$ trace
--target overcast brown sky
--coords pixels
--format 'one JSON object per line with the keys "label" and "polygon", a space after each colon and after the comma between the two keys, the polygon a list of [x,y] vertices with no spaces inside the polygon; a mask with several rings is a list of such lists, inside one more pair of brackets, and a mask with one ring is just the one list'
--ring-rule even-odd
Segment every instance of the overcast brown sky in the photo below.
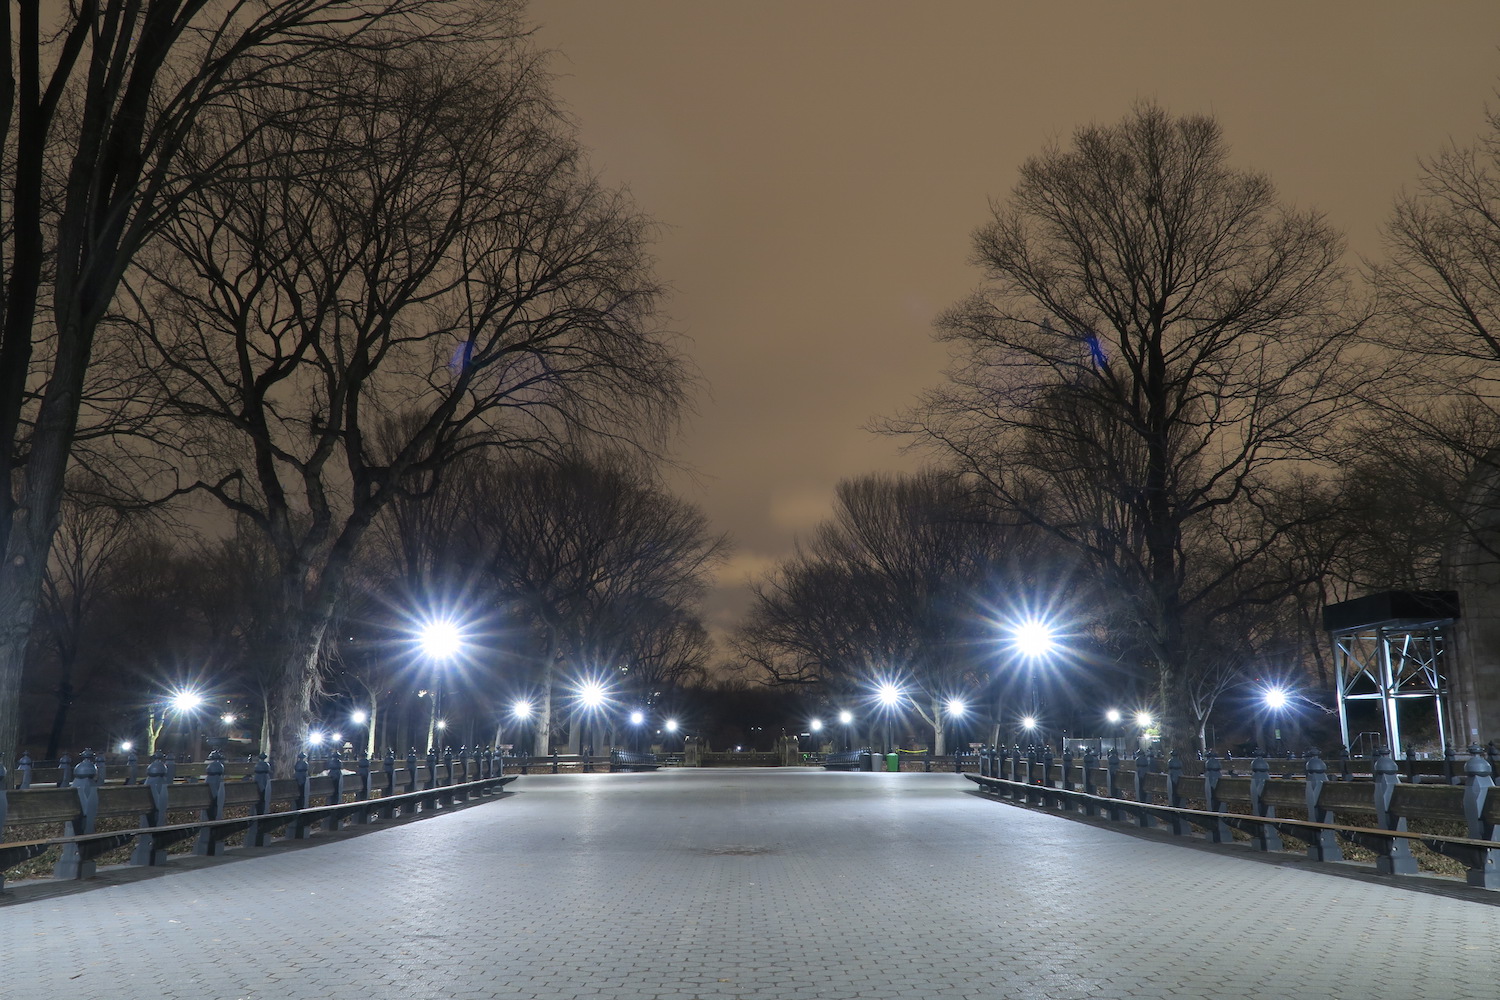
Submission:
{"label": "overcast brown sky", "polygon": [[1268,172],[1284,200],[1324,211],[1363,256],[1380,254],[1380,227],[1396,192],[1416,177],[1418,157],[1477,134],[1500,77],[1500,2],[1493,0],[1314,2],[895,2],[891,0],[532,0],[531,17],[591,158],[606,180],[629,186],[641,208],[666,225],[658,247],[660,276],[673,287],[671,323],[686,335],[708,387],[680,442],[680,455],[699,475],[679,488],[738,544],[710,611],[718,626],[733,624],[746,576],[765,570],[828,511],[832,488],[843,476],[915,466],[894,442],[861,429],[871,417],[896,411],[938,378],[946,355],[930,338],[934,314],[975,286],[979,276],[966,264],[970,232],[986,217],[988,200],[1006,197],[1022,160],[1086,122],[1116,122],[1137,99],[1154,99],[1174,113],[1212,113],[1224,127],[1237,166]]}

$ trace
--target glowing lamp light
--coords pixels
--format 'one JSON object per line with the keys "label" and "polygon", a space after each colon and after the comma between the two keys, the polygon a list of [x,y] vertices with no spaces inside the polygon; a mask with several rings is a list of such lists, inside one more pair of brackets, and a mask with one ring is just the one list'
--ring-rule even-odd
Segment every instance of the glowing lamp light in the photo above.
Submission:
{"label": "glowing lamp light", "polygon": [[897,686],[889,682],[884,682],[877,688],[877,697],[881,704],[886,707],[894,706],[901,700],[902,692]]}
{"label": "glowing lamp light", "polygon": [[438,719],[435,724],[435,728],[439,730],[445,730],[447,726],[446,720],[442,719]]}
{"label": "glowing lamp light", "polygon": [[524,700],[518,700],[512,704],[511,712],[513,716],[519,719],[527,719],[533,714],[533,707],[531,702]]}
{"label": "glowing lamp light", "polygon": [[1028,715],[1022,718],[1022,727],[1028,730],[1035,730],[1038,725],[1038,720],[1033,716]]}
{"label": "glowing lamp light", "polygon": [[368,714],[362,710],[356,710],[351,713],[350,720],[354,725],[364,725],[368,719]]}
{"label": "glowing lamp light", "polygon": [[1284,708],[1288,701],[1288,696],[1286,691],[1278,687],[1274,687],[1266,690],[1263,695],[1264,701],[1268,708],[1274,710],[1278,710]]}
{"label": "glowing lamp light", "polygon": [[809,727],[811,732],[816,733],[821,731],[823,727],[823,723],[821,719],[815,719],[810,720]]}
{"label": "glowing lamp light", "polygon": [[1042,657],[1050,653],[1056,648],[1057,644],[1054,630],[1047,622],[1032,619],[1023,622],[1012,629],[1012,642],[1016,650],[1026,657]]}
{"label": "glowing lamp light", "polygon": [[325,741],[325,734],[320,731],[310,731],[308,737],[309,743],[313,746],[321,746]]}
{"label": "glowing lamp light", "polygon": [[221,717],[222,721],[225,725],[231,725],[235,723],[238,717],[232,713],[226,713]]}
{"label": "glowing lamp light", "polygon": [[418,631],[417,637],[424,655],[434,660],[447,660],[455,656],[462,650],[464,641],[462,631],[455,622],[445,619],[438,619],[424,623]]}
{"label": "glowing lamp light", "polygon": [[667,732],[675,733],[678,728],[678,722],[674,719],[667,719],[664,725]]}
{"label": "glowing lamp light", "polygon": [[839,712],[839,722],[846,726],[851,724],[853,720],[853,716],[851,712],[847,710],[844,710]]}
{"label": "glowing lamp light", "polygon": [[134,743],[128,740],[120,742],[120,751],[129,753],[134,747]]}
{"label": "glowing lamp light", "polygon": [[635,710],[630,713],[630,720],[631,724],[639,726],[645,722],[645,716],[643,712],[639,710]]}
{"label": "glowing lamp light", "polygon": [[1138,726],[1144,729],[1149,728],[1153,725],[1154,719],[1150,713],[1142,711],[1137,713],[1135,717],[1135,721]]}
{"label": "glowing lamp light", "polygon": [[330,740],[334,743],[343,743],[343,735],[339,732],[333,732],[330,736]]}
{"label": "glowing lamp light", "polygon": [[605,702],[606,694],[603,685],[596,681],[587,681],[578,690],[579,699],[586,708],[595,709],[601,706]]}
{"label": "glowing lamp light", "polygon": [[948,716],[957,717],[963,716],[967,710],[965,702],[960,699],[952,698],[947,701],[945,707]]}
{"label": "glowing lamp light", "polygon": [[1118,724],[1123,718],[1122,713],[1116,709],[1111,709],[1106,714],[1107,721],[1112,724]]}
{"label": "glowing lamp light", "polygon": [[190,690],[184,690],[175,693],[170,700],[171,707],[178,712],[188,712],[196,709],[203,703],[204,699],[200,693]]}

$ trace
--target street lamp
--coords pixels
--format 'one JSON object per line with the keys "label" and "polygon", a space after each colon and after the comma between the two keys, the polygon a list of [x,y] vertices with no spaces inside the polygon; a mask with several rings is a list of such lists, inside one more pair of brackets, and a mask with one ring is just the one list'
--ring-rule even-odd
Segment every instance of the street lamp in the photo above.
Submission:
{"label": "street lamp", "polygon": [[459,623],[450,618],[441,617],[427,619],[419,624],[414,635],[422,654],[433,666],[435,685],[429,725],[428,745],[430,749],[436,749],[436,738],[439,731],[446,729],[446,722],[442,719],[443,670],[451,661],[462,653],[466,644],[464,632]]}
{"label": "street lamp", "polygon": [[589,724],[595,721],[597,714],[605,704],[608,698],[608,691],[603,682],[596,678],[589,678],[580,683],[576,691],[577,700],[583,709],[580,730],[579,750],[585,757],[589,756],[590,746],[588,737],[596,735],[589,731]]}
{"label": "street lamp", "polygon": [[631,710],[629,717],[630,724],[633,726],[633,737],[632,741],[636,752],[642,752],[642,727],[646,720],[646,715],[641,709]]}
{"label": "street lamp", "polygon": [[1284,752],[1280,725],[1282,714],[1289,702],[1289,696],[1286,690],[1278,686],[1273,686],[1264,690],[1262,695],[1264,703],[1272,716],[1274,747],[1275,756],[1281,756]]}
{"label": "street lamp", "polygon": [[890,753],[892,746],[892,713],[902,700],[904,693],[900,687],[890,681],[884,681],[877,686],[876,696],[882,710],[884,725],[884,740],[883,753]]}
{"label": "street lamp", "polygon": [[1118,754],[1120,750],[1120,745],[1123,738],[1123,715],[1118,709],[1112,708],[1105,713],[1105,717],[1108,723],[1113,727],[1115,732],[1114,743],[1114,748]]}
{"label": "street lamp", "polygon": [[147,754],[153,754],[156,750],[157,744],[167,725],[169,713],[175,713],[182,730],[179,734],[179,752],[185,751],[189,719],[205,702],[204,695],[193,689],[184,688],[172,691],[158,707],[148,708],[148,737]]}
{"label": "street lamp", "polygon": [[845,745],[844,749],[847,751],[852,749],[851,729],[854,718],[852,712],[845,710],[840,710],[838,717],[840,724],[844,727],[845,737]]}

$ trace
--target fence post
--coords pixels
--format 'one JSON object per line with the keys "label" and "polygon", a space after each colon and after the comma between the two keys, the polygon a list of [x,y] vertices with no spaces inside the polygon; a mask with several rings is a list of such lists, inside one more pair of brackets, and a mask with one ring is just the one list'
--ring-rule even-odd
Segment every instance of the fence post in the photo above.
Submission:
{"label": "fence post", "polygon": [[[86,748],[75,771],[70,767],[65,769],[66,778],[77,794],[79,812],[65,823],[64,836],[79,836],[94,833],[98,811],[98,771],[92,750]],[[62,845],[61,855],[54,867],[53,878],[58,879],[84,879],[96,874],[96,862],[90,858],[86,860],[81,845],[70,843]]]}
{"label": "fence post", "polygon": [[[298,758],[294,766],[294,778],[297,788],[296,800],[293,809],[302,810],[310,808],[310,783],[309,764],[306,752],[299,752]],[[291,839],[306,839],[310,837],[313,821],[300,814],[292,820]]]}
{"label": "fence post", "polygon": [[128,753],[126,759],[126,775],[124,785],[131,786],[137,784],[138,778],[138,753],[133,747]]}
{"label": "fence post", "polygon": [[[343,794],[343,768],[342,761],[337,748],[333,748],[330,753],[327,774],[332,780],[332,786],[326,804],[336,806],[342,804]],[[322,825],[325,830],[332,832],[338,831],[342,824],[340,813],[335,811],[325,816]]]}
{"label": "fence post", "polygon": [[71,787],[74,773],[74,769],[71,756],[65,753],[59,759],[59,776],[56,787],[60,788]]}
{"label": "fence post", "polygon": [[1340,750],[1340,759],[1341,769],[1340,780],[1346,782],[1352,781],[1353,779],[1350,754],[1348,745],[1341,745]]}
{"label": "fence post", "polygon": [[[1493,769],[1476,744],[1469,747],[1470,756],[1464,767],[1465,777],[1464,812],[1470,839],[1495,840],[1496,825],[1484,819],[1485,802],[1494,786]],[[1495,859],[1500,852],[1495,849],[1475,848],[1471,864],[1467,868],[1466,877],[1468,885],[1487,889],[1500,888],[1500,870]]]}
{"label": "fence post", "polygon": [[[1170,754],[1167,770],[1168,804],[1180,809],[1183,805],[1181,786],[1184,766],[1177,752],[1174,748]],[[1170,820],[1170,830],[1174,835],[1183,836],[1190,833],[1192,827],[1183,815],[1172,813]]]}
{"label": "fence post", "polygon": [[22,790],[31,788],[33,766],[33,762],[28,753],[24,752],[18,761],[18,770],[20,774],[19,782],[17,787]]}
{"label": "fence post", "polygon": [[[225,818],[224,765],[221,752],[216,747],[209,754],[205,772],[205,780],[209,794],[208,804],[200,813],[200,819],[204,821],[221,820]],[[217,828],[206,826],[199,829],[194,845],[193,854],[201,856],[221,856],[225,851],[225,845]]]}
{"label": "fence post", "polygon": [[[441,781],[439,775],[439,754],[435,748],[429,748],[426,764],[428,773],[426,788],[431,789],[437,789],[441,787]],[[433,809],[443,804],[443,797],[435,793],[429,800]]]}
{"label": "fence post", "polygon": [[[1217,789],[1222,773],[1222,766],[1219,758],[1212,749],[1205,754],[1204,767],[1204,789],[1205,809],[1210,812],[1224,812],[1224,803],[1218,798]],[[1207,827],[1207,836],[1212,843],[1227,843],[1232,841],[1232,833],[1226,821],[1220,818],[1211,821]]]}
{"label": "fence post", "polygon": [[[419,781],[417,759],[415,748],[411,747],[406,758],[407,792],[412,793],[417,791]],[[401,806],[403,814],[408,814],[418,811],[418,806],[413,802]]]}
{"label": "fence post", "polygon": [[[1326,762],[1322,760],[1320,750],[1312,747],[1306,754],[1306,798],[1308,820],[1325,824],[1334,822],[1334,813],[1320,804],[1320,798],[1324,785],[1328,782]],[[1343,857],[1335,831],[1322,829],[1308,831],[1311,835],[1308,839],[1308,858],[1317,861],[1342,861]]]}
{"label": "fence post", "polygon": [[[1097,791],[1094,774],[1099,762],[1098,750],[1094,747],[1088,747],[1085,751],[1083,762],[1083,784],[1082,791],[1089,796],[1097,795]],[[1083,802],[1083,811],[1086,816],[1094,817],[1099,814],[1098,803],[1091,798],[1085,798]]]}
{"label": "fence post", "polygon": [[[1264,792],[1269,778],[1270,766],[1263,750],[1257,749],[1253,762],[1250,788],[1251,806],[1251,813],[1257,817],[1276,818],[1275,806],[1265,803]],[[1283,850],[1283,843],[1275,826],[1268,823],[1256,824],[1256,832],[1252,836],[1253,845],[1258,850],[1265,852]]]}
{"label": "fence post", "polygon": [[[386,754],[383,760],[383,769],[385,776],[385,786],[381,797],[385,799],[398,794],[395,777],[396,759],[394,748],[388,746]],[[378,811],[378,818],[385,820],[391,819],[394,815],[395,807],[387,802],[383,802]]]}
{"label": "fence post", "polygon": [[[168,772],[162,751],[157,751],[147,768],[145,784],[150,798],[149,810],[141,815],[140,823],[142,827],[164,826],[168,803]],[[138,836],[131,857],[131,865],[156,866],[166,863],[168,853],[158,845],[154,834],[145,833]]]}
{"label": "fence post", "polygon": [[[1399,780],[1399,772],[1388,748],[1378,748],[1372,768],[1374,780],[1374,806],[1377,826],[1381,829],[1404,833],[1407,828],[1406,818],[1391,813],[1392,796]],[[1417,864],[1406,838],[1402,837],[1380,838],[1377,871],[1382,874],[1414,874],[1417,870]]]}
{"label": "fence post", "polygon": [[1153,816],[1144,808],[1150,796],[1146,786],[1149,758],[1146,751],[1139,749],[1134,754],[1135,767],[1133,776],[1134,794],[1136,802],[1137,825],[1142,828],[1150,828],[1154,827]]}
{"label": "fence post", "polygon": [[[357,773],[359,784],[356,794],[356,801],[368,803],[372,800],[372,762],[368,752],[362,752],[357,765]],[[372,806],[368,805],[357,814],[359,824],[373,823],[375,812]]]}
{"label": "fence post", "polygon": [[1060,804],[1059,798],[1053,794],[1054,787],[1051,771],[1054,761],[1050,745],[1043,747],[1040,762],[1040,775],[1039,784],[1041,788],[1039,796],[1042,805],[1048,807],[1054,807]]}
{"label": "fence post", "polygon": [[[461,787],[468,782],[468,758],[470,752],[467,747],[460,747],[457,756],[459,771],[456,782],[449,782],[455,784],[455,790],[450,798],[454,801],[463,802],[468,798],[467,791]],[[450,775],[453,766],[450,761]]]}
{"label": "fence post", "polygon": [[[1061,759],[1061,786],[1064,791],[1073,791],[1075,787],[1072,774],[1073,756],[1070,748],[1064,747]],[[1074,800],[1070,797],[1064,797],[1060,804],[1066,803],[1066,807],[1071,811],[1074,811]]]}
{"label": "fence post", "polygon": [[[258,796],[253,812],[258,816],[265,816],[271,812],[272,799],[271,770],[266,753],[261,753],[253,768],[252,775],[257,788]],[[262,847],[267,845],[273,837],[269,826],[253,820],[247,831],[246,842],[248,846]]]}
{"label": "fence post", "polygon": [[1117,805],[1121,798],[1121,776],[1118,771],[1121,767],[1121,752],[1114,747],[1110,747],[1110,751],[1104,757],[1104,780],[1110,796],[1110,819],[1120,822],[1125,819],[1125,805]]}

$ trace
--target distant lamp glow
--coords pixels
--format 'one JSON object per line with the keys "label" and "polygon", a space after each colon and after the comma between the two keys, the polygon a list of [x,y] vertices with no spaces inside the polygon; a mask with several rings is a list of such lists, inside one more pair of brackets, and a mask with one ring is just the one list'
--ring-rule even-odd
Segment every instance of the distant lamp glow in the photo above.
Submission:
{"label": "distant lamp glow", "polygon": [[200,693],[192,690],[184,690],[174,693],[171,699],[171,707],[178,712],[188,712],[196,709],[203,703],[204,699]]}
{"label": "distant lamp glow", "polygon": [[1011,637],[1014,648],[1024,656],[1033,658],[1047,656],[1057,647],[1055,631],[1047,622],[1035,619],[1029,619],[1015,626],[1011,631]]}
{"label": "distant lamp glow", "polygon": [[901,700],[902,692],[896,685],[890,682],[882,682],[877,689],[877,697],[881,704],[888,708],[894,706]]}
{"label": "distant lamp glow", "polygon": [[945,707],[947,715],[954,717],[961,717],[966,713],[967,709],[965,702],[957,698],[952,698],[947,701]]}
{"label": "distant lamp glow", "polygon": [[225,713],[221,718],[223,723],[226,725],[232,725],[236,722],[238,717],[232,713]]}
{"label": "distant lamp glow", "polygon": [[811,733],[817,733],[821,731],[823,727],[823,723],[821,719],[814,719],[810,720],[809,726]]}
{"label": "distant lamp glow", "polygon": [[130,752],[134,747],[134,742],[126,740],[128,741],[122,741],[119,746],[121,752]]}
{"label": "distant lamp glow", "polygon": [[511,712],[514,717],[518,719],[528,719],[533,713],[533,707],[531,702],[526,700],[516,700],[511,707]]}
{"label": "distant lamp glow", "polygon": [[339,732],[334,732],[329,736],[332,743],[343,743],[343,735]]}
{"label": "distant lamp glow", "polygon": [[368,719],[368,714],[362,710],[356,710],[351,713],[350,720],[354,725],[364,725]]}
{"label": "distant lamp glow", "polygon": [[1028,715],[1022,718],[1022,727],[1028,730],[1035,730],[1038,725],[1038,720],[1033,716]]}
{"label": "distant lamp glow", "polygon": [[675,733],[678,728],[678,722],[674,719],[668,719],[665,721],[664,728],[670,733]]}
{"label": "distant lamp glow", "polygon": [[632,725],[640,726],[645,722],[645,716],[643,712],[639,710],[635,710],[630,713],[629,718]]}
{"label": "distant lamp glow", "polygon": [[446,720],[442,719],[438,719],[435,723],[435,728],[439,730],[444,730],[447,728],[447,724]]}
{"label": "distant lamp glow", "polygon": [[418,630],[417,637],[423,652],[429,658],[440,661],[454,658],[463,648],[463,634],[457,623],[447,619],[435,619],[422,624]]}
{"label": "distant lamp glow", "polygon": [[313,746],[321,746],[325,741],[325,734],[320,731],[310,731],[308,737],[308,742]]}
{"label": "distant lamp glow", "polygon": [[1117,724],[1121,722],[1123,717],[1121,712],[1116,709],[1110,709],[1105,716],[1107,721],[1112,724]]}
{"label": "distant lamp glow", "polygon": [[1154,723],[1154,719],[1150,713],[1142,711],[1137,713],[1135,717],[1135,721],[1138,726],[1143,729],[1150,728]]}
{"label": "distant lamp glow", "polygon": [[853,722],[853,716],[851,712],[847,710],[841,710],[838,717],[841,724],[847,726]]}
{"label": "distant lamp glow", "polygon": [[1263,695],[1264,701],[1267,707],[1273,710],[1278,710],[1284,708],[1288,701],[1288,697],[1287,693],[1284,689],[1277,687],[1273,687],[1266,690]]}

